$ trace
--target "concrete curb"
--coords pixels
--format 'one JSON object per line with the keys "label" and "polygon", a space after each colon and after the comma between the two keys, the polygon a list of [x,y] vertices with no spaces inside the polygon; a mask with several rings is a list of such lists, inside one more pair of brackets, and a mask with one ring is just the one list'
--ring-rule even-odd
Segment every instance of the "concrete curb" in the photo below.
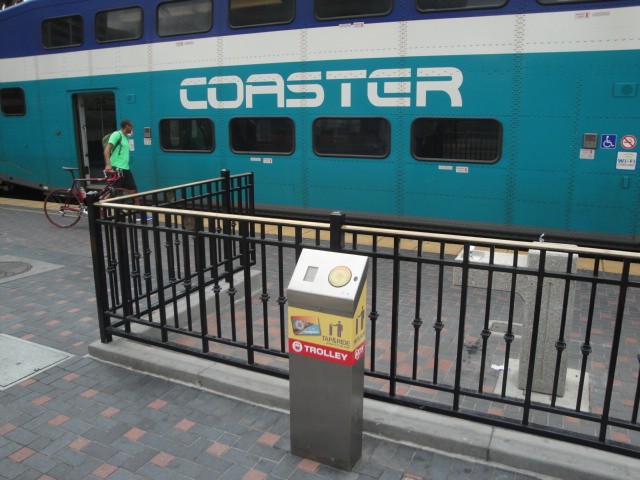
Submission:
{"label": "concrete curb", "polygon": [[[395,442],[409,444],[450,454],[474,458],[538,474],[570,480],[636,480],[640,474],[640,460],[600,450],[473,422],[371,400],[364,399],[363,428],[365,434],[382,437]],[[95,342],[89,346],[89,355],[93,358],[211,391],[269,408],[289,411],[289,384],[286,380],[159,348],[115,337],[112,343],[106,344]]]}

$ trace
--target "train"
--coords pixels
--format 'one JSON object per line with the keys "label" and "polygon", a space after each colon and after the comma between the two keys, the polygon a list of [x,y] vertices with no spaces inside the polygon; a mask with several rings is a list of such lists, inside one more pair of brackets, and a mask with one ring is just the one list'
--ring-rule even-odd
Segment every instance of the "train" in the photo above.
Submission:
{"label": "train", "polygon": [[47,190],[69,184],[62,166],[77,166],[84,177],[102,176],[103,162],[101,139],[126,118],[133,123],[131,168],[141,191],[217,177],[221,170],[254,173],[256,203],[274,211],[308,213],[339,210],[364,217],[410,221],[459,232],[517,233],[637,246],[640,239],[640,179],[637,159],[640,130],[640,2],[626,0],[164,0],[28,0],[0,11],[0,183]]}

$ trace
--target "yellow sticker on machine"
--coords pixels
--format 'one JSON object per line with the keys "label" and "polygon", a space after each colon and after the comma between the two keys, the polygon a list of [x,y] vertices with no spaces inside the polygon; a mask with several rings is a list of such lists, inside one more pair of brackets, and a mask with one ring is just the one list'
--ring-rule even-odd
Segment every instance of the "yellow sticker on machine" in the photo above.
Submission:
{"label": "yellow sticker on machine", "polygon": [[359,298],[353,318],[346,317],[294,307],[288,307],[289,323],[289,341],[298,340],[317,345],[352,352],[361,345],[365,338],[366,332],[366,283]]}

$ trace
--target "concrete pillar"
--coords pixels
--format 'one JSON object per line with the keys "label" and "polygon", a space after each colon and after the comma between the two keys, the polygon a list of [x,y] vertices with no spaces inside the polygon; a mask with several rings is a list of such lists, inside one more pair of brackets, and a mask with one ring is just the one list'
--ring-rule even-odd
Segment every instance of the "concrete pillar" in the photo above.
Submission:
{"label": "concrete pillar", "polygon": [[[532,391],[548,394],[553,394],[553,384],[558,353],[556,343],[560,337],[560,333],[565,287],[565,279],[551,278],[545,278],[543,284],[533,383]],[[524,298],[524,313],[522,346],[519,358],[520,369],[518,379],[518,387],[525,390],[529,363],[534,316],[536,288],[536,278],[531,276],[526,281],[519,293]],[[548,251],[546,255],[545,264],[545,272],[566,272],[568,253]],[[567,352],[565,349],[561,359],[557,393],[560,396],[564,395],[567,370]],[[575,285],[571,283],[569,289],[567,312],[567,323],[572,321],[574,307]],[[530,250],[528,256],[528,267],[535,269],[539,267],[540,255],[540,250]],[[575,272],[577,268],[577,255],[573,255],[571,271]]]}
{"label": "concrete pillar", "polygon": [[[564,298],[565,280],[546,277],[543,283],[542,296],[532,391],[552,395],[557,355],[556,343],[559,338]],[[515,293],[522,297],[524,305],[522,346],[519,357],[518,387],[524,390],[526,386],[534,317],[537,277],[533,274],[517,274]],[[568,253],[547,251],[545,265],[545,272],[566,272]],[[489,288],[487,284],[488,276],[487,271],[469,268],[468,287]],[[531,250],[526,254],[519,255],[517,266],[537,270],[540,260],[540,250]],[[494,290],[511,291],[512,274],[495,271],[491,287]],[[567,352],[565,349],[561,360],[557,393],[558,397],[564,395],[567,370]],[[471,250],[469,259],[471,267],[474,263],[489,264],[489,251]],[[513,254],[505,253],[494,253],[494,265],[513,266]],[[571,283],[568,299],[567,312],[567,324],[573,319],[575,288]],[[462,268],[454,268],[453,276],[455,285],[461,285]],[[573,255],[571,271],[577,271],[577,255]],[[460,262],[463,258],[463,251],[455,259]]]}

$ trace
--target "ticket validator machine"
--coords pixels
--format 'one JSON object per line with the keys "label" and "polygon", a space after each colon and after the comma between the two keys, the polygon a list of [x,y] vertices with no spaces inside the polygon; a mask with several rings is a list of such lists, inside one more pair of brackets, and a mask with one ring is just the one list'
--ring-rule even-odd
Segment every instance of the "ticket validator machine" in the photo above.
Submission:
{"label": "ticket validator machine", "polygon": [[366,312],[366,281],[368,258],[363,256],[305,249],[301,253],[288,287],[288,310],[290,393],[291,450],[293,454],[349,471],[360,458],[362,450],[363,397]]}

